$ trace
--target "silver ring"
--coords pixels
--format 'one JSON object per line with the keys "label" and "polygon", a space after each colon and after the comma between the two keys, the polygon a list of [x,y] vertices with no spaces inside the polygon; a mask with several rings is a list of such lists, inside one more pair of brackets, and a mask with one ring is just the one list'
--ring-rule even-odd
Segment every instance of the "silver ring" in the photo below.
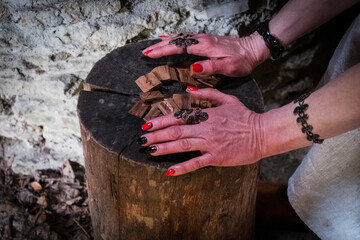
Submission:
{"label": "silver ring", "polygon": [[182,47],[183,51],[183,54],[187,54],[187,48],[188,46],[197,44],[200,42],[196,39],[192,38],[189,38],[195,36],[192,34],[187,34],[181,33],[177,35],[175,39],[170,40],[169,43],[170,45],[173,44],[178,47]]}
{"label": "silver ring", "polygon": [[192,125],[194,124],[198,124],[207,120],[208,120],[209,116],[208,113],[204,112],[202,112],[201,108],[197,108],[195,109],[189,108],[191,109],[183,109],[174,113],[174,117],[178,119],[180,119],[180,118],[186,121],[186,124]]}

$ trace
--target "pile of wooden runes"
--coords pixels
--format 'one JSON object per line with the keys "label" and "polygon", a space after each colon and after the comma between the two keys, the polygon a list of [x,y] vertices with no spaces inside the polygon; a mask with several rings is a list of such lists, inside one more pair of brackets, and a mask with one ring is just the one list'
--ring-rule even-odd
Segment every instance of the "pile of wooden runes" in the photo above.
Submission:
{"label": "pile of wooden runes", "polygon": [[180,81],[183,86],[191,86],[199,88],[212,88],[217,86],[220,82],[220,77],[200,75],[193,72],[190,67],[178,67],[174,68],[167,65],[163,65],[155,68],[150,72],[138,78],[135,82],[139,87],[141,89],[140,98],[128,112],[133,115],[148,121],[159,116],[176,113],[180,110],[185,110],[193,108],[206,108],[211,107],[211,103],[209,101],[199,100],[193,97],[188,93],[179,93],[173,94],[171,98],[165,98],[161,90],[163,83],[168,85],[172,82]]}

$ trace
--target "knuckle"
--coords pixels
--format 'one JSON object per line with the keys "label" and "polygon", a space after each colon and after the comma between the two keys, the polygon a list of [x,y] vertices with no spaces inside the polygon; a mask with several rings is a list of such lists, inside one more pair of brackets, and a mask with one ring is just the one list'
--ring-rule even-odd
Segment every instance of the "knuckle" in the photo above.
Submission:
{"label": "knuckle", "polygon": [[238,102],[239,101],[237,97],[232,95],[228,95],[229,99],[229,101],[234,102]]}
{"label": "knuckle", "polygon": [[217,65],[219,64],[216,64],[215,60],[211,60],[209,61],[210,65],[209,63],[212,72],[216,72],[216,74],[219,70],[220,66]]}
{"label": "knuckle", "polygon": [[169,131],[170,136],[174,139],[180,139],[182,136],[182,130],[180,126],[174,126],[170,128]]}
{"label": "knuckle", "polygon": [[210,89],[212,90],[214,94],[223,94],[217,89]]}
{"label": "knuckle", "polygon": [[191,149],[191,144],[187,139],[184,139],[180,140],[180,147],[183,149],[181,150],[185,150],[186,151]]}
{"label": "knuckle", "polygon": [[239,70],[237,65],[233,63],[227,65],[227,69],[226,69],[228,73],[234,73],[238,71]]}
{"label": "knuckle", "polygon": [[197,169],[201,168],[201,164],[199,160],[197,159],[192,162],[192,167],[193,169]]}

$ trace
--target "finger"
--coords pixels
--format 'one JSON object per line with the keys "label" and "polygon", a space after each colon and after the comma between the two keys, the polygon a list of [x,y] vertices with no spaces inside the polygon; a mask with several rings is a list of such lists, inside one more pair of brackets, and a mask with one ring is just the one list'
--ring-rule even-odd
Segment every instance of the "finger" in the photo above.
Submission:
{"label": "finger", "polygon": [[155,146],[156,150],[151,152],[150,154],[154,156],[166,155],[167,154],[180,153],[184,152],[199,151],[203,150],[204,146],[205,146],[204,141],[203,139],[197,138],[185,138],[179,140],[157,144],[153,144],[149,147],[154,148]]}
{"label": "finger", "polygon": [[236,59],[232,57],[223,57],[221,58],[211,58],[207,60],[195,62],[193,65],[195,64],[199,64],[200,66],[196,65],[197,69],[196,67],[197,72],[196,73],[205,75],[222,74],[227,76],[236,77],[242,76],[247,74],[246,70],[249,67],[245,66],[241,67],[238,65],[240,60]]}
{"label": "finger", "polygon": [[167,128],[152,132],[146,134],[141,137],[146,137],[146,143],[143,144],[143,146],[147,146],[152,145],[156,143],[168,142],[170,141],[179,140],[185,138],[190,138],[199,136],[198,132],[199,126],[191,125],[174,125],[176,126],[171,126]]}
{"label": "finger", "polygon": [[159,58],[164,56],[177,54],[181,54],[183,53],[183,49],[182,47],[178,47],[174,44],[169,44],[169,42],[167,41],[163,41],[157,44],[160,44],[156,46],[154,45],[149,47],[149,50],[148,48],[144,50],[143,49],[143,54],[149,57],[154,58]]}
{"label": "finger", "polygon": [[204,88],[206,89],[201,89],[190,91],[191,94],[198,99],[210,101],[213,105],[218,106],[222,105],[227,104],[239,103],[240,102],[238,98],[232,95],[230,95],[223,93],[216,89],[208,88]]}
{"label": "finger", "polygon": [[143,54],[150,57],[153,57],[153,53],[151,54],[150,54],[154,49],[158,49],[165,46],[168,46],[171,39],[175,39],[178,34],[171,34],[173,35],[165,36],[159,36],[159,37],[162,41],[158,43],[152,45],[148,47],[143,50],[142,51]]}
{"label": "finger", "polygon": [[212,164],[214,160],[211,154],[207,153],[206,153],[201,156],[188,160],[188,161],[177,164],[170,167],[167,172],[166,175],[171,176],[175,176],[185,174],[196,170],[200,168],[208,166],[214,164]]}
{"label": "finger", "polygon": [[174,117],[174,113],[159,117],[151,120],[142,125],[142,130],[154,131],[157,130],[161,129],[174,125],[181,125],[186,123],[186,121],[180,118],[179,119]]}
{"label": "finger", "polygon": [[[179,47],[174,44],[170,44],[169,41],[176,38],[182,36],[177,36],[180,34],[176,34],[168,37],[160,38],[163,40],[159,43],[151,46],[143,50],[143,55],[144,54],[149,57],[154,58],[159,58],[164,56],[176,54],[180,54],[184,53],[183,47]],[[189,49],[196,45],[192,45],[187,47],[187,50],[189,54],[197,54],[197,52],[201,52],[204,47],[197,47],[198,50],[193,51],[193,50]],[[195,34],[189,38],[193,39],[203,38],[207,34]],[[198,45],[200,44],[195,44]]]}

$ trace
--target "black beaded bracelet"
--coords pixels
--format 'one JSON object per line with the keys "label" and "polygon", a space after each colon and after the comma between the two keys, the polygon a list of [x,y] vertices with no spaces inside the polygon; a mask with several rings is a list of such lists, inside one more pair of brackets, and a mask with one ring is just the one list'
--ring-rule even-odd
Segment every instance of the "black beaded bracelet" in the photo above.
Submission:
{"label": "black beaded bracelet", "polygon": [[307,135],[307,139],[308,141],[312,141],[319,144],[323,143],[324,139],[320,139],[318,134],[316,134],[312,133],[313,127],[307,123],[307,119],[309,118],[308,114],[305,114],[305,112],[308,108],[309,106],[308,104],[304,104],[304,100],[311,94],[309,93],[302,95],[297,99],[293,102],[295,103],[299,102],[299,106],[297,106],[294,110],[294,115],[299,115],[298,119],[297,117],[297,123],[301,123],[302,127],[301,131]]}
{"label": "black beaded bracelet", "polygon": [[258,24],[257,29],[256,31],[262,36],[264,40],[266,45],[269,49],[272,57],[272,59],[276,59],[280,57],[284,51],[285,49],[281,44],[278,39],[277,39],[272,35],[270,34],[269,29],[269,20],[266,21]]}

